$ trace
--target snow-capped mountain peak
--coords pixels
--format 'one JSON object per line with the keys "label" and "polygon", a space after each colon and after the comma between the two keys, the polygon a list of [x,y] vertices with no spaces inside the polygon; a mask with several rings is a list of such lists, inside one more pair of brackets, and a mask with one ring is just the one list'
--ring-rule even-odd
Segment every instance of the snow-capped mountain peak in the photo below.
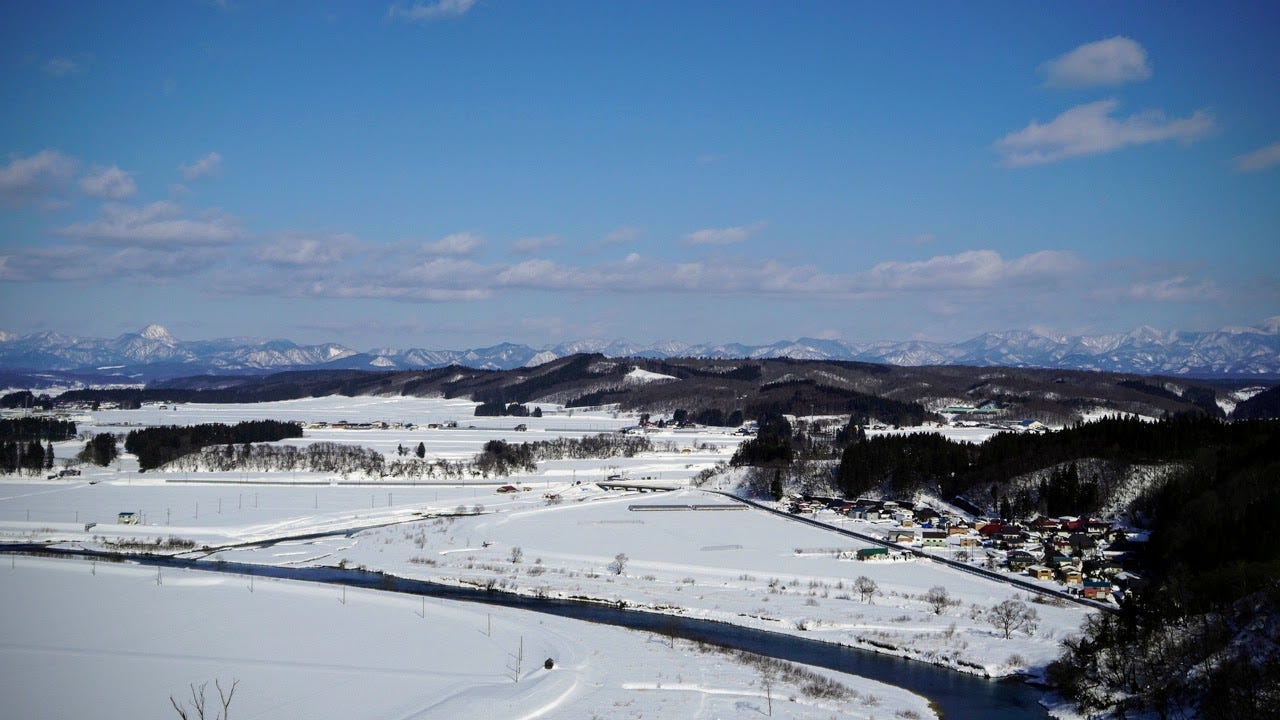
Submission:
{"label": "snow-capped mountain peak", "polygon": [[171,345],[177,344],[177,340],[172,336],[166,328],[158,324],[149,324],[138,333],[139,336],[148,340],[160,342]]}
{"label": "snow-capped mountain peak", "polygon": [[455,364],[488,369],[508,369],[539,365],[571,354],[593,352],[612,357],[698,357],[711,359],[778,358],[854,361],[900,365],[968,365],[1059,368],[1170,375],[1280,375],[1280,315],[1250,327],[1227,327],[1211,331],[1170,331],[1146,327],[1102,335],[1069,336],[1022,330],[984,333],[963,342],[891,341],[852,344],[835,340],[804,338],[752,346],[735,343],[691,345],[674,341],[642,345],[621,339],[571,341],[537,349],[512,343],[460,350],[382,348],[359,352],[335,343],[302,346],[288,340],[236,338],[188,342],[175,339],[163,326],[153,324],[111,340],[69,336],[47,331],[22,336],[0,335],[0,370],[40,373],[61,372],[100,374],[101,367],[136,381],[189,375],[310,369],[431,369]]}

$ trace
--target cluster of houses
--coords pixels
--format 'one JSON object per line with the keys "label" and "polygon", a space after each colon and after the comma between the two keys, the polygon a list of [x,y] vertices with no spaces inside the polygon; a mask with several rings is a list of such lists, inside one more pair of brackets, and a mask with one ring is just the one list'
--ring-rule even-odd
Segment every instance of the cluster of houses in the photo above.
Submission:
{"label": "cluster of houses", "polygon": [[1114,586],[1129,587],[1139,582],[1138,578],[1126,572],[1119,559],[1124,553],[1117,549],[1127,544],[1129,538],[1126,532],[1105,522],[1084,518],[1040,518],[1024,524],[993,521],[977,525],[976,532],[989,540],[994,548],[1005,551],[1005,565],[1010,571],[1024,573],[1041,580],[1056,581],[1088,598],[1105,599],[1111,596]]}
{"label": "cluster of houses", "polygon": [[[1087,518],[1039,518],[1028,523],[1017,523],[1001,520],[967,520],[955,514],[940,512],[929,507],[903,501],[861,499],[849,500],[810,497],[792,499],[787,507],[791,513],[835,512],[851,519],[889,528],[873,531],[888,543],[928,551],[950,552],[955,560],[983,562],[988,569],[999,569],[1065,585],[1068,591],[1088,598],[1109,599],[1116,588],[1127,589],[1141,583],[1140,578],[1126,571],[1120,561],[1131,540],[1126,532],[1106,522]],[[894,557],[886,548],[867,548],[858,552],[858,560],[871,560]]]}

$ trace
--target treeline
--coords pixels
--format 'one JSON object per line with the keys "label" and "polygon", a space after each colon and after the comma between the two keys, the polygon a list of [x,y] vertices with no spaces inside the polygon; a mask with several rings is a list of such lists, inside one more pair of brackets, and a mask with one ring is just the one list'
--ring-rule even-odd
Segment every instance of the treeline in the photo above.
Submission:
{"label": "treeline", "polygon": [[528,443],[531,448],[532,455],[536,461],[571,459],[604,459],[618,457],[633,457],[642,452],[650,452],[654,450],[653,444],[648,437],[641,435],[627,435],[616,433],[604,433],[580,438],[559,438]]}
{"label": "treeline", "polygon": [[302,437],[303,431],[299,423],[267,420],[241,422],[233,426],[215,423],[187,426],[164,426],[131,431],[125,439],[125,450],[137,456],[140,471],[154,469],[185,455],[198,452],[205,446],[279,441],[284,439]]}
{"label": "treeline", "polygon": [[126,408],[138,408],[144,403],[236,403],[265,402],[334,395],[355,396],[386,380],[395,373],[355,370],[291,371],[261,376],[237,377],[228,376],[185,378],[157,383],[146,388],[106,388],[70,390],[55,397],[55,403],[73,403],[115,402]]}
{"label": "treeline", "polygon": [[514,444],[501,440],[488,441],[481,452],[474,458],[472,466],[482,476],[502,476],[522,472],[534,472],[539,461],[569,459],[604,459],[616,457],[633,457],[639,453],[653,450],[653,444],[647,437],[605,433],[579,439],[559,438],[551,440]]}
{"label": "treeline", "polygon": [[474,416],[495,416],[533,417],[538,418],[542,417],[542,411],[540,407],[535,407],[531,412],[526,405],[518,403],[511,403],[505,406],[500,402],[491,401],[479,403],[475,409]]}
{"label": "treeline", "polygon": [[0,473],[10,474],[23,473],[36,475],[53,468],[55,457],[52,442],[73,439],[76,435],[76,427],[73,422],[42,417],[24,417],[0,420]]}
{"label": "treeline", "polygon": [[461,479],[467,477],[505,476],[522,472],[535,472],[539,461],[567,459],[603,459],[615,457],[632,457],[639,453],[653,450],[653,443],[646,437],[604,433],[579,439],[567,438],[516,444],[491,439],[470,461],[457,461],[399,458],[389,461],[380,453],[369,448],[328,442],[313,443],[303,448],[291,446],[253,445],[246,442],[206,443],[200,447],[190,443],[188,452],[165,462],[164,469],[177,471],[320,472],[393,478],[408,481],[424,479]]}
{"label": "treeline", "polygon": [[941,418],[929,412],[919,402],[904,402],[860,392],[849,388],[837,387],[821,383],[809,378],[776,381],[761,386],[757,395],[746,402],[742,408],[748,417],[757,418],[785,414],[807,416],[815,415],[850,414],[855,424],[866,424],[872,418],[891,425],[918,426],[929,420],[937,420]]}
{"label": "treeline", "polygon": [[1280,421],[1233,422],[1229,431],[1207,431],[1203,443],[1180,471],[1142,500],[1152,525],[1144,575],[1149,584],[1117,613],[1092,615],[1081,638],[1066,641],[1063,656],[1049,667],[1048,679],[1085,714],[1210,718],[1275,717],[1280,700],[1280,544],[1268,541],[1265,529],[1274,525],[1280,502]]}
{"label": "treeline", "polygon": [[0,398],[0,408],[13,409],[25,408],[47,410],[51,409],[55,404],[53,398],[47,394],[36,395],[27,389],[6,394]]}
{"label": "treeline", "polygon": [[19,440],[7,440],[0,442],[0,472],[8,474],[16,474],[22,472],[32,475],[37,475],[47,470],[52,469],[54,461],[54,451],[51,443],[41,444],[37,439],[24,442]]}
{"label": "treeline", "polygon": [[[1247,423],[1228,423],[1203,415],[1182,415],[1149,422],[1133,418],[1110,418],[1045,433],[1000,433],[981,444],[952,441],[933,433],[868,437],[855,432],[845,432],[852,440],[842,453],[838,481],[839,489],[850,498],[879,487],[896,494],[907,494],[920,489],[938,490],[947,497],[965,494],[978,484],[1003,483],[1020,476],[1086,459],[1098,459],[1121,467],[1133,464],[1190,460],[1206,448],[1237,444],[1252,432]],[[1068,491],[1052,497],[1055,508],[1067,514],[1081,514],[1096,510],[1106,488],[1088,488],[1096,479],[1067,475],[1059,479],[1068,484]]]}
{"label": "treeline", "polygon": [[956,474],[967,473],[976,459],[978,446],[949,440],[936,433],[901,434],[870,437],[858,433],[842,453],[837,478],[839,489],[848,497],[855,497],[881,487],[891,494],[908,496],[916,490],[944,485],[943,491],[949,497],[960,492],[953,486]]}
{"label": "treeline", "polygon": [[[686,397],[698,397],[701,391],[697,383],[707,382],[703,406],[688,411],[692,420],[700,425],[738,427],[746,418],[757,419],[780,415],[849,414],[857,424],[866,424],[871,418],[893,425],[914,426],[939,417],[927,411],[919,402],[904,402],[819,383],[812,379],[804,378],[780,380],[744,392],[741,398],[733,402],[737,406],[730,410],[725,409],[723,400],[705,400],[716,396],[716,391],[710,380],[695,379],[683,379],[680,392]],[[589,407],[618,403],[625,406],[632,403],[633,389],[621,386],[588,392],[568,401],[567,407]],[[759,366],[747,366],[758,374]]]}
{"label": "treeline", "polygon": [[290,472],[295,471],[336,473],[345,476],[353,474],[376,476],[383,474],[387,462],[382,454],[364,447],[328,442],[317,442],[301,448],[290,445],[281,446],[262,444],[257,445],[229,443],[221,446],[209,446],[171,461],[165,466],[165,470],[178,470],[224,472],[236,471],[257,472]]}
{"label": "treeline", "polygon": [[49,441],[62,441],[76,438],[76,427],[74,422],[43,417],[24,417],[0,420],[0,440],[13,441],[28,441],[32,440]]}

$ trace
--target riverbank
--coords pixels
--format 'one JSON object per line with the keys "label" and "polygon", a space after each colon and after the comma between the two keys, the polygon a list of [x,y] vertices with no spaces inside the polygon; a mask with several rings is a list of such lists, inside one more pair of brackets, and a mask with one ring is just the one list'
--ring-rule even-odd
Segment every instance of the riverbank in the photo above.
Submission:
{"label": "riverbank", "polygon": [[746,662],[721,652],[701,652],[692,642],[492,604],[487,605],[353,587],[157,565],[10,555],[3,570],[8,608],[0,618],[0,659],[7,669],[0,681],[7,712],[19,717],[160,717],[172,712],[169,696],[186,703],[192,686],[205,683],[216,704],[215,684],[238,682],[232,712],[239,718],[300,717],[318,718],[575,717],[725,717],[774,711],[797,718],[935,717],[926,699],[886,684],[828,670]]}

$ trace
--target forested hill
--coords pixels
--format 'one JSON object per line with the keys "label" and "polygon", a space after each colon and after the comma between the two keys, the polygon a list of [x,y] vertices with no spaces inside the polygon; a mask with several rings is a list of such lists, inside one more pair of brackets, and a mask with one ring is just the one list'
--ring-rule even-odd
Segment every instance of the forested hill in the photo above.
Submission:
{"label": "forested hill", "polygon": [[1149,584],[1117,615],[1093,615],[1080,638],[1068,639],[1062,659],[1049,668],[1048,679],[1085,714],[1112,713],[1119,717],[1276,718],[1280,713],[1280,544],[1270,541],[1269,531],[1280,512],[1280,422],[1250,420],[1215,429],[1197,424],[1178,425],[1166,445],[1169,456],[1183,458],[1182,469],[1149,493],[1143,504],[1152,527],[1142,572]]}
{"label": "forested hill", "polygon": [[1189,412],[1217,416],[1260,388],[1228,383],[1095,372],[987,367],[940,366],[910,367],[841,361],[772,359],[732,360],[631,358],[613,359],[595,353],[561,358],[535,367],[504,371],[482,370],[457,366],[423,371],[371,372],[348,370],[290,372],[254,377],[201,376],[153,384],[142,390],[83,390],[62,394],[61,401],[253,402],[333,395],[391,395],[464,397],[485,403],[559,403],[574,407],[616,404],[625,410],[668,412],[683,408],[704,424],[716,424],[739,412],[750,420],[769,414],[846,414],[891,424],[911,425],[936,417],[929,413],[951,406],[988,410],[986,417],[1039,420],[1052,425],[1070,424],[1084,413],[1100,409],[1154,417]]}
{"label": "forested hill", "polygon": [[[949,498],[958,496],[1003,517],[1016,518],[1094,515],[1107,505],[1132,468],[1138,465],[1187,468],[1220,452],[1242,453],[1251,448],[1266,448],[1265,443],[1280,436],[1280,421],[1246,421],[1226,422],[1207,416],[1186,414],[1151,422],[1130,418],[1109,418],[1044,433],[1002,433],[979,445],[949,440],[937,434],[887,435],[868,438],[856,431],[843,451],[837,477],[838,488],[849,498],[875,491],[890,497],[909,497],[917,491],[928,491]],[[1138,497],[1139,510],[1150,510],[1151,497]],[[1280,458],[1280,442],[1270,453]]]}

